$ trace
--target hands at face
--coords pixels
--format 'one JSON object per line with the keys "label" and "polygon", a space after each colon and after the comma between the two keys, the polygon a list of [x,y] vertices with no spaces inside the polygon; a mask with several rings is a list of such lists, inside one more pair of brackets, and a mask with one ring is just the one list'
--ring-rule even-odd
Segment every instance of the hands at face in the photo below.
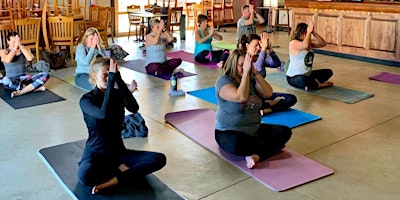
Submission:
{"label": "hands at face", "polygon": [[99,36],[96,34],[93,35],[88,37],[87,43],[86,45],[90,48],[99,48],[100,45]]}
{"label": "hands at face", "polygon": [[307,29],[307,33],[312,33],[314,30],[314,23],[311,21],[308,25]]}
{"label": "hands at face", "polygon": [[261,49],[265,51],[266,49],[270,47],[269,37],[267,33],[266,32],[262,32],[260,36],[261,36],[261,41],[259,43],[261,47]]}
{"label": "hands at face", "polygon": [[110,72],[117,73],[118,71],[118,66],[116,62],[115,63],[114,59],[110,59],[109,73]]}
{"label": "hands at face", "polygon": [[246,54],[244,59],[243,66],[243,74],[247,74],[245,73],[249,74],[254,72],[255,68],[253,67],[252,56],[250,54]]}
{"label": "hands at face", "polygon": [[254,5],[252,4],[249,5],[249,10],[250,14],[254,14],[255,10],[254,9]]}

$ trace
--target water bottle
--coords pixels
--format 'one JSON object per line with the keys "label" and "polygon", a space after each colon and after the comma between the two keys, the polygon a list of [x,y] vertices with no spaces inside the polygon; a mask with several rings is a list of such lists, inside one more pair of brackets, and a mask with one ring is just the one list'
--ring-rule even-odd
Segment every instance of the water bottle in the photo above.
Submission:
{"label": "water bottle", "polygon": [[174,72],[171,76],[170,81],[170,90],[172,91],[176,91],[177,89],[177,78],[175,73]]}

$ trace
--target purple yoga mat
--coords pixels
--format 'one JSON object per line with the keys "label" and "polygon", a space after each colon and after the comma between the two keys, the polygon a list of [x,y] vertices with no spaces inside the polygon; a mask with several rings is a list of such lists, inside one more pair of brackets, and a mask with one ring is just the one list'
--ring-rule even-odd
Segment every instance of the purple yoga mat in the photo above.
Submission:
{"label": "purple yoga mat", "polygon": [[170,52],[166,53],[167,57],[174,58],[180,58],[184,61],[196,64],[197,65],[198,65],[210,68],[218,68],[217,63],[213,62],[207,63],[199,63],[194,60],[194,55],[191,53],[183,51],[176,51],[174,52]]}
{"label": "purple yoga mat", "polygon": [[275,191],[284,191],[308,182],[333,174],[334,171],[330,168],[310,159],[291,150],[286,148],[280,153],[264,161],[259,163],[252,169],[248,169],[243,156],[235,156],[220,149],[214,138],[215,111],[208,109],[196,109],[192,110],[168,113],[165,116],[165,120],[191,139],[237,167],[263,184]]}
{"label": "purple yoga mat", "polygon": [[386,72],[380,72],[382,73],[369,77],[370,79],[379,81],[391,83],[396,84],[400,84],[400,74],[394,74]]}
{"label": "purple yoga mat", "polygon": [[[145,67],[145,60],[139,59],[138,60],[124,61],[122,61],[118,62],[118,65],[144,74],[147,74],[147,73]],[[182,78],[184,77],[196,75],[192,73],[184,71],[183,73],[177,73],[177,78]],[[167,74],[159,75],[155,76],[155,75],[148,74],[152,76],[166,80],[169,80],[171,76],[171,74]]]}

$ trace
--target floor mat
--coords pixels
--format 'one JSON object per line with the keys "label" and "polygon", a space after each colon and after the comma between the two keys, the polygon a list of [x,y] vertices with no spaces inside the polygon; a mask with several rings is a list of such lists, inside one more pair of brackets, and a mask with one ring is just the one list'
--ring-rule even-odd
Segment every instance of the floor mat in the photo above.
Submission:
{"label": "floor mat", "polygon": [[307,93],[319,96],[338,101],[350,104],[356,103],[360,101],[365,100],[374,96],[374,94],[358,91],[337,86],[334,86],[320,89],[316,90],[311,90],[307,91],[298,89],[289,85],[287,82],[286,75],[283,73],[268,73],[265,79],[271,84],[279,86],[284,88],[297,90],[298,91],[307,92]]}
{"label": "floor mat", "polygon": [[12,98],[11,97],[11,91],[6,89],[0,84],[0,97],[7,103],[12,107],[15,109],[19,109],[24,108],[52,103],[61,101],[65,100],[67,100],[63,98],[54,93],[47,89],[45,91],[33,92],[20,96]]}
{"label": "floor mat", "polygon": [[[285,125],[291,128],[292,128],[308,123],[321,119],[321,117],[304,112],[299,110],[293,109],[288,109],[290,110],[271,113],[266,115],[262,117],[262,123],[275,124]],[[215,95],[215,87],[208,87],[210,88],[206,88],[194,91],[189,91],[188,94],[192,95],[209,102],[214,104],[217,105],[217,101]]]}
{"label": "floor mat", "polygon": [[400,74],[394,74],[386,72],[382,72],[378,74],[370,77],[368,78],[370,79],[378,81],[386,82],[396,84],[400,84]]}
{"label": "floor mat", "polygon": [[231,51],[235,50],[237,48],[236,45],[238,44],[234,44],[223,42],[214,42],[212,43],[212,47],[213,47],[221,49],[227,49]]}
{"label": "floor mat", "polygon": [[244,157],[230,154],[219,148],[219,147],[214,138],[215,111],[208,109],[197,109],[195,110],[191,110],[168,113],[165,116],[165,120],[176,128],[188,137],[215,154],[238,168],[274,191],[284,191],[308,182],[333,174],[334,170],[317,162],[286,148],[280,153],[264,161],[259,163],[252,169],[247,169]]}
{"label": "floor mat", "polygon": [[78,162],[80,161],[86,139],[59,145],[46,148],[40,149],[38,153],[50,170],[56,177],[57,179],[74,199],[96,200],[111,199],[120,200],[141,199],[145,200],[150,199],[161,199],[159,200],[167,199],[180,200],[184,199],[155,176],[151,174],[146,176],[146,180],[142,180],[127,186],[117,186],[101,194],[92,195],[91,193],[92,187],[83,185],[78,182],[77,178]]}
{"label": "floor mat", "polygon": [[[141,59],[137,59],[139,60],[123,61],[118,62],[118,65],[144,74],[150,75],[150,74],[147,74],[145,67],[145,60]],[[177,78],[181,78],[195,75],[197,75],[192,73],[184,71],[183,73],[177,73]],[[150,76],[152,76],[166,80],[169,80],[171,76],[171,74],[163,74],[165,75],[154,76],[156,75],[152,75]]]}
{"label": "floor mat", "polygon": [[176,51],[174,52],[168,52],[166,55],[171,58],[180,58],[184,61],[196,64],[196,65],[203,66],[209,68],[218,68],[217,63],[213,62],[207,63],[199,63],[194,60],[194,55],[191,53],[183,51]]}

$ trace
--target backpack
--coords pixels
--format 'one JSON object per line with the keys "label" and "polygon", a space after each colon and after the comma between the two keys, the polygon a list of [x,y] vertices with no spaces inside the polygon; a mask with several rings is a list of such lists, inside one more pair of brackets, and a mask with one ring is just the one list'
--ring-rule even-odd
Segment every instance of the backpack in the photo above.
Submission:
{"label": "backpack", "polygon": [[139,112],[131,114],[125,116],[121,134],[123,138],[136,137],[147,137],[148,133],[148,127],[147,127],[143,118]]}

